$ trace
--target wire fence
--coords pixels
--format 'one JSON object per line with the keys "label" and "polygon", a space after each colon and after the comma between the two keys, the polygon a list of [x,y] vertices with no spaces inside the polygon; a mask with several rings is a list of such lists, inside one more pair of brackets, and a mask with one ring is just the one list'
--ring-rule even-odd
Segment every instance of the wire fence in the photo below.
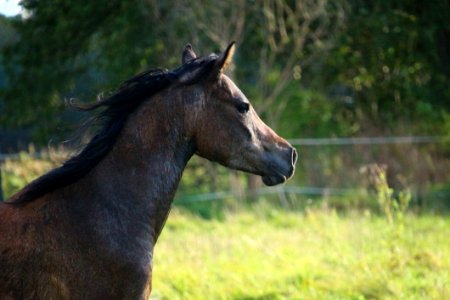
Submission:
{"label": "wire fence", "polygon": [[[282,186],[271,187],[267,187],[259,188],[252,192],[252,194],[257,196],[276,195],[282,195],[282,197],[287,194],[294,195],[320,196],[333,195],[342,195],[359,190],[352,188],[340,188],[318,187]],[[175,201],[179,204],[183,204],[195,202],[204,202],[220,200],[233,197],[239,197],[234,190],[228,191],[223,191],[208,193],[189,195],[185,195],[177,197]]]}
{"label": "wire fence", "polygon": [[394,144],[415,144],[434,143],[438,143],[446,141],[443,137],[435,136],[400,136],[398,137],[364,137],[342,138],[306,138],[290,139],[289,141],[292,145],[297,146],[316,146],[339,145],[371,145]]}
{"label": "wire fence", "polygon": [[[438,143],[442,143],[445,141],[445,137],[435,136],[398,136],[396,137],[360,137],[338,138],[300,138],[288,139],[288,142],[295,146],[318,146],[341,145],[371,145],[394,144],[415,144]],[[0,153],[0,162],[9,159],[19,159],[20,155],[19,153]],[[34,158],[41,158],[47,155],[46,152],[40,152],[39,151],[28,154]]]}
{"label": "wire fence", "polygon": [[[445,138],[437,136],[398,136],[396,137],[361,137],[339,138],[300,138],[287,140],[293,145],[305,147],[332,146],[361,145],[381,145],[406,144],[440,144],[445,142]],[[322,186],[290,186],[285,185],[271,188],[264,187],[253,190],[252,193],[258,196],[277,194],[290,194],[316,196],[331,195],[340,195],[357,190],[359,188],[341,188]],[[232,190],[220,191],[188,195],[183,195],[177,198],[177,203],[186,203],[212,201],[228,198],[236,196],[236,192]],[[0,153],[0,172],[2,164],[5,160],[20,160],[21,153]],[[49,152],[38,152],[40,151],[26,154],[34,159],[49,158]],[[0,200],[3,200],[2,183],[1,171],[0,174]]]}

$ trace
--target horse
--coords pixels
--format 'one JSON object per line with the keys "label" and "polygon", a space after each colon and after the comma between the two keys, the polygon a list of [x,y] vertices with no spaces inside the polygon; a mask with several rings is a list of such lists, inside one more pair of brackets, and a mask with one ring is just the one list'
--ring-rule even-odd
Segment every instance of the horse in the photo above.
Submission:
{"label": "horse", "polygon": [[297,156],[296,150],[261,120],[247,98],[224,72],[231,62],[235,49],[234,41],[221,54],[197,57],[190,44],[186,45],[182,53],[182,65],[174,70],[150,69],[126,81],[110,95],[90,104],[71,103],[83,112],[101,108],[96,117],[98,130],[84,148],[61,165],[33,181],[0,205],[0,299],[149,299],[151,289],[153,248],[168,216],[177,186],[188,161],[194,154],[230,168],[260,175],[264,183],[269,186],[283,183],[293,175]]}

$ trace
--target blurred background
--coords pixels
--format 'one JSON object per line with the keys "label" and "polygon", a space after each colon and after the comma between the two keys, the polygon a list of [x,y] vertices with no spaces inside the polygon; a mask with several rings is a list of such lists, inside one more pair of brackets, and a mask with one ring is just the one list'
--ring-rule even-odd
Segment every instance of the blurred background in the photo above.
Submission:
{"label": "blurred background", "polygon": [[[277,280],[245,270],[239,278],[236,265],[227,273],[227,259],[223,260],[222,271],[205,271],[204,278],[218,278],[228,284],[230,291],[212,287],[195,277],[174,271],[161,257],[161,269],[167,271],[167,287],[161,273],[156,285],[155,298],[206,299],[425,299],[445,299],[449,293],[450,246],[442,234],[449,234],[450,178],[450,3],[446,1],[277,0],[217,1],[98,0],[94,1],[44,0],[0,0],[0,162],[2,190],[4,199],[50,168],[60,164],[75,145],[66,142],[88,116],[66,109],[63,100],[72,98],[94,102],[98,94],[113,91],[121,82],[151,67],[175,68],[180,65],[182,46],[191,42],[197,54],[205,55],[222,50],[234,39],[237,43],[237,52],[229,74],[250,100],[265,122],[293,144],[299,152],[296,174],[286,185],[270,188],[264,187],[258,177],[232,171],[194,156],[189,163],[176,196],[174,216],[162,238],[162,248],[169,251],[174,238],[182,245],[198,244],[201,239],[186,237],[192,228],[213,228],[220,233],[224,225],[245,237],[247,225],[272,227],[273,235],[302,240],[308,227],[315,228],[318,238],[303,248],[272,250],[281,259],[311,250],[311,257],[297,268],[288,263],[289,276],[272,270]],[[312,264],[317,253],[331,245],[346,245],[365,237],[380,242],[365,249],[385,254],[378,265],[360,260],[348,265],[329,265],[336,253],[323,252],[316,265]],[[427,229],[437,235],[418,245],[412,243]],[[344,278],[350,271],[355,274],[354,282],[339,282],[337,272],[341,266]],[[360,257],[363,246],[359,245],[352,253],[342,252],[342,256]],[[314,266],[318,275],[299,273],[298,269],[309,270]],[[298,226],[305,230],[300,237],[292,230]],[[334,236],[320,236],[326,229],[332,229]],[[232,251],[233,245],[225,243],[223,252]],[[192,281],[204,291],[195,294]],[[204,267],[204,259],[199,259],[195,269]],[[364,233],[356,230],[362,226],[370,229]],[[216,248],[211,254],[217,266]],[[205,246],[203,255],[215,247]],[[246,244],[246,239],[235,241],[238,245]],[[180,255],[177,267],[187,257]],[[246,233],[253,238],[262,232]],[[210,236],[206,241],[220,245]]]}

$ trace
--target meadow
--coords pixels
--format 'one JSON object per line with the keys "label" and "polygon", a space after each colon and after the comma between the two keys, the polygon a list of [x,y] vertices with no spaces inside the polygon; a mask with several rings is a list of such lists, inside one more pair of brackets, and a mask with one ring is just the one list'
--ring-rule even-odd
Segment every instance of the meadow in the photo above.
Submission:
{"label": "meadow", "polygon": [[302,212],[291,212],[258,202],[253,208],[225,214],[223,218],[206,220],[177,208],[172,212],[155,249],[152,299],[295,299],[446,299],[450,299],[450,218],[441,216],[405,214],[402,218],[389,222],[384,216],[372,214],[368,211],[342,214],[330,209],[307,209]]}

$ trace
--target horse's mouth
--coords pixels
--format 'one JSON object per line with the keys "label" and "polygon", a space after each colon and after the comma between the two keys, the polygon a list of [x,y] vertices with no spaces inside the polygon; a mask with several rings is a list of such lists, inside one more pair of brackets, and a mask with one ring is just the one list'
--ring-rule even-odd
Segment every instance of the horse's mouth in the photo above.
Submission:
{"label": "horse's mouth", "polygon": [[288,170],[272,167],[268,173],[261,175],[263,183],[268,186],[272,186],[284,183],[285,182],[290,178],[293,176],[295,168],[293,163]]}
{"label": "horse's mouth", "polygon": [[268,186],[272,186],[283,183],[287,180],[286,176],[280,175],[277,175],[273,176],[262,176],[262,180],[264,184]]}

